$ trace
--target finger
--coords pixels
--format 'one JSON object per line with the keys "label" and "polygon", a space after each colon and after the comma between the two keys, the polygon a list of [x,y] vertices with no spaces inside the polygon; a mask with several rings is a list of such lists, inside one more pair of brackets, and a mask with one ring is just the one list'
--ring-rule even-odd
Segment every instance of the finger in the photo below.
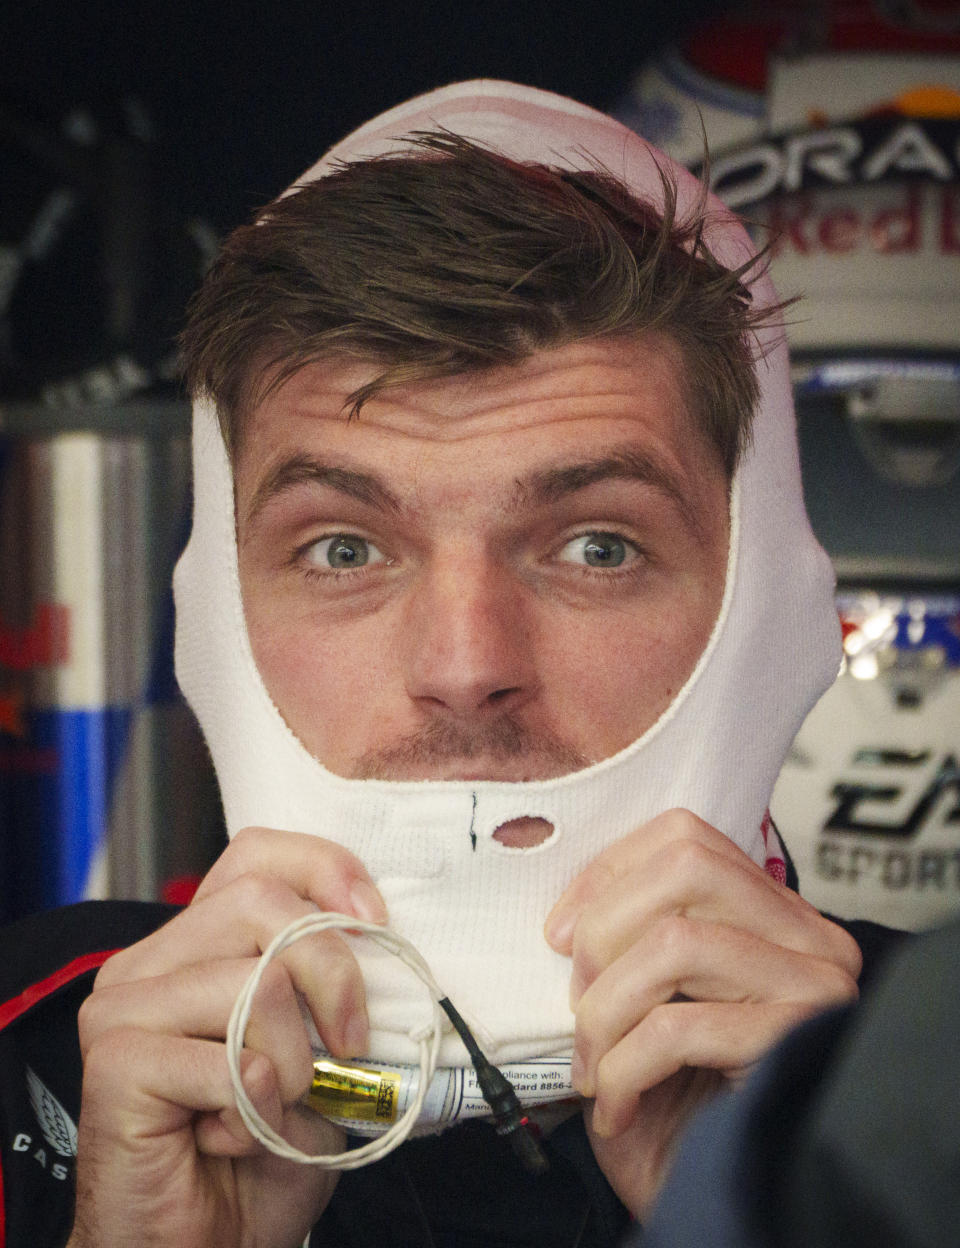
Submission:
{"label": "finger", "polygon": [[[88,1050],[84,1065],[83,1126],[102,1152],[105,1139],[128,1156],[142,1151],[146,1159],[160,1137],[173,1137],[193,1129],[197,1113],[219,1115],[225,1131],[221,1138],[220,1150],[236,1157],[259,1149],[239,1117],[223,1044],[205,1040],[158,1034],[124,1026],[102,1034]],[[274,1070],[262,1054],[244,1053],[240,1063],[244,1085],[255,1106],[271,1124],[279,1121],[279,1090]]]}
{"label": "finger", "polygon": [[603,971],[666,916],[675,914],[717,925],[729,925],[796,952],[833,960],[855,979],[862,968],[860,950],[848,933],[828,920],[800,896],[769,877],[745,857],[731,858],[700,842],[685,840],[670,843],[645,863],[643,870],[616,878],[599,901],[588,905],[580,912],[573,943],[573,990],[575,997]]}
{"label": "finger", "polygon": [[830,960],[794,952],[731,927],[706,924],[676,915],[661,920],[646,939],[635,945],[594,981],[579,1000],[576,1009],[574,1084],[583,1095],[593,1095],[599,1062],[652,1011],[678,997],[699,1001],[755,1004],[785,1002],[811,1011],[857,998],[857,985],[850,975]]}
{"label": "finger", "polygon": [[711,847],[720,858],[732,863],[743,862],[763,879],[769,879],[764,871],[726,836],[688,810],[674,809],[663,813],[604,850],[571,883],[548,915],[545,930],[547,940],[558,952],[569,954],[572,948],[573,930],[582,911],[590,904],[604,897],[612,885],[621,877],[642,878],[646,863],[665,848],[679,841]]}
{"label": "finger", "polygon": [[369,922],[385,922],[387,917],[386,905],[362,862],[345,848],[322,837],[264,828],[247,828],[239,831],[203,880],[193,901],[202,900],[239,877],[251,874],[266,874],[282,880],[297,894],[315,903],[319,908],[354,915]]}
{"label": "finger", "polygon": [[[249,959],[199,964],[168,975],[155,977],[146,984],[123,984],[90,994],[79,1015],[81,1050],[85,1053],[100,1035],[118,1027],[129,1027],[158,1033],[223,1041],[233,1006],[256,964]],[[281,1102],[286,1105],[296,1102],[311,1085],[313,1058],[295,987],[286,967],[274,961],[266,969],[252,1003],[252,1009],[243,1040],[244,1048],[267,1057],[277,1074]]]}
{"label": "finger", "polygon": [[[255,1155],[262,1151],[262,1146],[250,1133],[236,1105],[235,1092],[231,1081],[231,1103],[215,1113],[209,1112],[199,1114],[194,1123],[194,1134],[198,1152],[211,1156],[237,1157]],[[284,1117],[279,1086],[273,1067],[263,1055],[244,1050],[240,1053],[239,1067],[242,1084],[255,1111],[274,1130],[281,1131]]]}
{"label": "finger", "polygon": [[164,926],[135,945],[112,956],[103,966],[97,977],[98,985],[146,978],[203,960],[225,958],[259,956],[280,930],[299,919],[315,913],[317,908],[277,875],[260,872],[238,876],[216,891],[193,903]]}
{"label": "finger", "polygon": [[[273,876],[243,875],[181,913],[167,925],[138,944],[113,956],[102,968],[95,982],[95,993],[107,987],[155,978],[201,962],[258,958],[277,933],[297,919],[316,913],[315,907]],[[305,936],[278,956],[308,1006],[325,1045],[336,1055],[355,1056],[363,1053],[368,1032],[364,984],[356,958],[343,938],[334,931]]]}
{"label": "finger", "polygon": [[600,1061],[591,1126],[601,1138],[611,1138],[626,1132],[638,1112],[642,1114],[641,1097],[683,1068],[712,1069],[729,1077],[742,1074],[788,1031],[816,1011],[809,1006],[794,1002],[747,1004],[680,1002],[657,1007]]}
{"label": "finger", "polygon": [[[345,1133],[317,1111],[300,1105],[293,1105],[283,1111],[264,1094],[258,1092],[249,1074],[244,1070],[243,1081],[248,1095],[261,1117],[291,1146],[309,1154],[333,1154],[344,1151],[346,1144]],[[262,1163],[264,1148],[253,1140],[240,1153],[235,1136],[236,1122],[242,1123],[238,1111],[230,1110],[215,1114],[202,1114],[197,1117],[194,1127],[198,1151],[208,1155],[236,1157],[246,1155],[259,1156]],[[289,1169],[278,1171],[277,1179],[289,1190]],[[277,1159],[281,1166],[289,1167],[289,1161]]]}

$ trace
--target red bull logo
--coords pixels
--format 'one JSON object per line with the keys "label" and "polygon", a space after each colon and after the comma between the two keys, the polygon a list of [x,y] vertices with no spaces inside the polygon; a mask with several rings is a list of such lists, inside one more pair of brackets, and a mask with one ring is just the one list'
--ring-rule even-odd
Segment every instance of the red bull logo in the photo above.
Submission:
{"label": "red bull logo", "polygon": [[901,190],[895,199],[874,210],[866,210],[851,203],[826,204],[809,195],[774,200],[765,219],[773,238],[771,254],[775,257],[786,251],[802,256],[821,254],[839,256],[860,252],[886,256],[905,255],[933,249],[943,256],[960,254],[960,209],[957,187],[941,187],[932,200],[917,186]]}

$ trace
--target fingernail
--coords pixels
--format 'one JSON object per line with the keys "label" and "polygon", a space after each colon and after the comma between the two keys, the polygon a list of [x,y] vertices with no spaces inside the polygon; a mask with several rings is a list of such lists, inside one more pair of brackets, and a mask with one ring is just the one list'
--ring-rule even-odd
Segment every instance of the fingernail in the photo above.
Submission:
{"label": "fingernail", "polygon": [[387,915],[385,903],[376,888],[367,880],[357,880],[351,888],[350,893],[351,906],[355,915],[363,920],[374,923],[386,923]]}
{"label": "fingernail", "polygon": [[572,939],[576,913],[565,908],[548,916],[545,926],[545,936],[549,944],[559,952],[568,952],[572,947]]}
{"label": "fingernail", "polygon": [[353,1013],[347,1023],[344,1034],[344,1042],[346,1055],[353,1057],[363,1056],[367,1047],[369,1035],[368,1023],[364,1014]]}

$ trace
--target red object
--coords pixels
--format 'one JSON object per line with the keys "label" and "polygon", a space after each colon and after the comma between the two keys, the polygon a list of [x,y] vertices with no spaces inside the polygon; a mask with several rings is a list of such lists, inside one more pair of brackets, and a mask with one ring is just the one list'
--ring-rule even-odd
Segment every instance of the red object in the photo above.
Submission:
{"label": "red object", "polygon": [[917,0],[912,16],[905,5],[902,20],[894,20],[870,0],[836,0],[818,8],[815,19],[793,0],[773,0],[742,15],[722,15],[701,24],[682,46],[684,56],[697,70],[736,86],[761,93],[766,89],[769,57],[779,51],[795,51],[798,44],[808,51],[954,54],[960,51],[960,20],[957,16],[955,0]]}
{"label": "red object", "polygon": [[163,886],[161,892],[161,900],[167,903],[184,906],[188,905],[193,898],[201,881],[201,877],[194,875],[186,875],[169,879]]}
{"label": "red object", "polygon": [[8,625],[0,616],[0,666],[17,671],[26,671],[41,667],[64,665],[69,660],[69,638],[70,612],[68,607],[60,604],[43,603],[38,605],[29,627],[19,628]]}
{"label": "red object", "polygon": [[46,978],[28,987],[21,993],[0,1005],[0,1031],[38,1002],[87,971],[100,967],[117,949],[88,953],[73,960]]}

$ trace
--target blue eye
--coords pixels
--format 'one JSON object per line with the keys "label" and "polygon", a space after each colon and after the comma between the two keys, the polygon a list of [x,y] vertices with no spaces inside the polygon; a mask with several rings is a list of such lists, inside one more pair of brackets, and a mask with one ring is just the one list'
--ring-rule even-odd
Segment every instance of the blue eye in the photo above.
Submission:
{"label": "blue eye", "polygon": [[567,562],[583,563],[594,568],[615,568],[625,563],[630,556],[636,553],[632,544],[617,534],[605,532],[593,532],[580,535],[566,543],[560,552],[560,560]]}
{"label": "blue eye", "polygon": [[384,557],[377,547],[362,537],[348,534],[340,534],[321,539],[310,546],[306,553],[309,563],[336,570],[346,570],[360,568],[369,564],[383,561]]}

